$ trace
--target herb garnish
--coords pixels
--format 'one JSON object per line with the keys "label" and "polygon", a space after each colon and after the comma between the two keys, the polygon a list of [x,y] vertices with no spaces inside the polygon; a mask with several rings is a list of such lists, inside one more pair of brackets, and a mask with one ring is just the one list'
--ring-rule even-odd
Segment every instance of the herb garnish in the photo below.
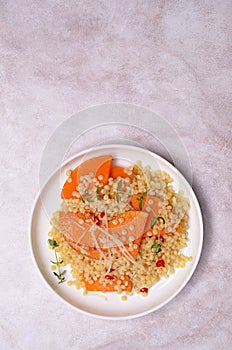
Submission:
{"label": "herb garnish", "polygon": [[163,221],[164,225],[165,223],[165,219],[164,218],[160,216],[156,216],[151,222],[150,227],[153,228],[156,224],[159,219]]}
{"label": "herb garnish", "polygon": [[52,239],[48,239],[48,242],[52,249],[53,249],[59,246],[56,241]]}
{"label": "herb garnish", "polygon": [[116,196],[117,203],[121,202],[120,201],[120,193],[119,195],[120,191],[121,187],[122,189],[123,183],[122,179],[121,178],[117,185],[117,189]]}
{"label": "herb garnish", "polygon": [[160,241],[154,241],[154,242],[151,247],[151,249],[154,248],[155,250],[155,252],[156,254],[162,251],[161,245]]}
{"label": "herb garnish", "polygon": [[53,264],[57,266],[58,274],[57,272],[53,272],[53,274],[57,277],[59,281],[58,284],[63,283],[65,280],[64,274],[66,273],[66,270],[65,270],[61,272],[60,266],[63,262],[63,260],[59,260],[57,254],[56,249],[59,245],[57,244],[56,240],[52,239],[48,239],[48,242],[50,246],[54,251],[55,256],[56,260],[56,261],[49,260],[53,263]]}
{"label": "herb garnish", "polygon": [[88,201],[89,202],[93,202],[93,200],[89,197],[88,196],[87,190],[86,189],[82,197]]}
{"label": "herb garnish", "polygon": [[101,191],[103,187],[102,185],[102,187],[98,187],[96,191],[96,196],[98,200],[101,200],[101,198],[99,194]]}
{"label": "herb garnish", "polygon": [[139,201],[139,208],[142,212],[143,201],[148,192],[148,190],[144,192],[143,193],[140,197],[137,197],[137,198]]}

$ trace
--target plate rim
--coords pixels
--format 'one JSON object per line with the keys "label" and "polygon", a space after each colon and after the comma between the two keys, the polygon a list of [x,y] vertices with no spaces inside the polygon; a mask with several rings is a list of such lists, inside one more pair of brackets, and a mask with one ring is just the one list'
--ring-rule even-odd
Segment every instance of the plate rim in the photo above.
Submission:
{"label": "plate rim", "polygon": [[[33,262],[41,278],[45,284],[52,292],[55,295],[64,303],[76,311],[88,316],[100,319],[113,320],[127,320],[142,317],[148,315],[153,312],[158,310],[167,304],[177,296],[185,287],[192,277],[198,265],[202,252],[204,237],[204,226],[202,212],[200,204],[196,195],[188,181],[180,171],[172,164],[167,160],[153,151],[149,150],[149,149],[133,145],[117,143],[107,144],[95,146],[85,149],[71,156],[55,169],[46,180],[38,191],[31,208],[29,220],[29,247]],[[74,305],[62,297],[48,282],[44,276],[36,260],[33,248],[32,228],[33,218],[38,201],[41,201],[41,205],[43,206],[41,199],[41,194],[48,183],[57,172],[70,162],[79,157],[90,152],[107,149],[108,147],[115,148],[126,147],[127,149],[143,151],[163,162],[181,177],[182,181],[186,182],[192,197],[196,205],[199,222],[199,243],[197,252],[194,263],[188,275],[185,280],[170,297],[158,305],[145,311],[126,316],[108,316],[86,311]]]}

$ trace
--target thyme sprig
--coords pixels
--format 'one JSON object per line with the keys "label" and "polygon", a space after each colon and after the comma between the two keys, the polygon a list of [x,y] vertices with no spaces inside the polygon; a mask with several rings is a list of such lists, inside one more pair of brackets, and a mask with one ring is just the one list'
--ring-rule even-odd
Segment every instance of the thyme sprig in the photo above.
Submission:
{"label": "thyme sprig", "polygon": [[82,197],[82,198],[87,200],[89,202],[94,202],[88,195],[88,193],[86,189]]}
{"label": "thyme sprig", "polygon": [[101,196],[99,194],[101,191],[103,187],[102,185],[102,187],[98,187],[96,191],[96,196],[98,200],[101,200]]}
{"label": "thyme sprig", "polygon": [[148,192],[148,190],[147,190],[144,192],[143,193],[140,197],[137,197],[137,198],[139,202],[139,208],[142,212],[143,202]]}
{"label": "thyme sprig", "polygon": [[160,216],[156,216],[151,222],[150,227],[153,228],[156,224],[158,220],[162,220],[165,225],[165,219],[164,218]]}
{"label": "thyme sprig", "polygon": [[155,249],[155,253],[157,254],[162,251],[162,249],[161,242],[159,241],[154,241],[154,242],[151,247],[151,249]]}
{"label": "thyme sprig", "polygon": [[121,193],[120,189],[122,188],[123,184],[123,183],[122,179],[120,179],[117,185],[116,194],[116,199],[118,204],[120,201],[120,191]]}
{"label": "thyme sprig", "polygon": [[[162,245],[160,239],[160,232],[158,229],[158,235],[159,239],[154,241],[154,242],[151,247],[151,249],[154,249],[155,254],[157,254],[162,251]],[[153,228],[156,224],[158,220],[162,220],[165,225],[165,219],[161,216],[156,216],[151,222],[150,227]]]}
{"label": "thyme sprig", "polygon": [[54,251],[55,256],[56,260],[56,261],[49,260],[53,263],[53,264],[57,266],[57,272],[53,272],[53,274],[57,277],[59,281],[58,284],[63,283],[65,281],[65,277],[64,276],[66,272],[66,270],[61,271],[60,266],[63,262],[63,260],[61,260],[58,258],[56,248],[59,247],[58,243],[53,239],[48,239],[48,242],[50,246]]}

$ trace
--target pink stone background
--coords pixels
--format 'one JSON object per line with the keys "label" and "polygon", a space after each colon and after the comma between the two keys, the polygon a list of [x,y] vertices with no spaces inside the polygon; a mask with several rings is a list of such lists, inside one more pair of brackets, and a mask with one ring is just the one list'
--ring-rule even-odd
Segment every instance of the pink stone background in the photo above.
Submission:
{"label": "pink stone background", "polygon": [[[51,349],[116,350],[121,349],[198,350],[230,349],[232,340],[231,255],[231,168],[232,46],[232,4],[230,0],[216,1],[161,0],[153,1],[111,1],[0,0],[0,113],[1,151],[0,155],[1,247],[0,269],[1,273],[0,299],[1,303],[0,336],[1,349]],[[31,259],[28,242],[28,229],[31,206],[39,187],[38,177],[40,160],[44,148],[53,131],[70,116],[89,106],[113,102],[128,102],[148,107],[171,123],[185,144],[191,160],[194,177],[193,187],[199,199],[203,211],[205,230],[204,250],[196,272],[184,290],[170,303],[156,312],[142,318],[120,322],[95,319],[78,313],[59,301],[41,281]],[[117,138],[117,132],[112,131],[112,138]]]}

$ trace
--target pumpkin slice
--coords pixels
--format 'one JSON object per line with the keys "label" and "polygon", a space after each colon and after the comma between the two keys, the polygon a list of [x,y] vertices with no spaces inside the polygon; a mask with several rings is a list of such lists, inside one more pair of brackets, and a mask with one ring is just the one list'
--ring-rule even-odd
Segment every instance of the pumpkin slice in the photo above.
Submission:
{"label": "pumpkin slice", "polygon": [[[132,283],[130,279],[127,275],[124,275],[124,280],[122,280],[119,278],[115,276],[109,274],[104,277],[112,282],[113,283],[108,283],[104,286],[103,284],[99,282],[99,279],[93,282],[92,284],[88,282],[84,279],[85,287],[87,291],[92,291],[111,292],[115,292],[118,291],[114,288],[118,285],[117,282],[119,281],[121,282],[120,286],[122,286],[124,285],[125,287],[124,291],[130,292],[132,289]],[[126,282],[127,285],[125,285]]]}
{"label": "pumpkin slice", "polygon": [[79,166],[72,171],[70,176],[69,177],[66,181],[62,189],[61,196],[64,200],[65,199],[75,198],[72,193],[77,190],[76,189],[76,188],[80,182],[81,175],[82,176],[83,176],[87,175],[92,172],[97,179],[100,175],[102,176],[101,183],[105,184],[109,181],[108,180],[110,174],[112,161],[112,156],[100,156],[88,160],[79,165]]}
{"label": "pumpkin slice", "polygon": [[78,177],[79,182],[82,175],[83,176],[84,176],[92,172],[93,172],[95,177],[97,178],[102,175],[102,179],[99,181],[104,184],[107,184],[110,173],[112,162],[112,156],[100,156],[88,160],[83,163],[79,166]]}
{"label": "pumpkin slice", "polygon": [[[135,239],[141,236],[142,233],[145,232],[144,229],[148,216],[148,214],[144,212],[139,211],[135,211],[131,210],[133,211],[128,211],[122,214],[120,214],[114,219],[109,221],[108,224],[109,231],[111,234],[115,234],[116,239],[118,234],[119,238],[120,238],[120,236],[123,243],[128,243],[132,241],[132,237]],[[122,239],[124,235],[125,239]]]}
{"label": "pumpkin slice", "polygon": [[111,172],[110,175],[113,179],[117,179],[117,177],[125,178],[129,177],[128,178],[132,179],[133,175],[133,171],[130,175],[125,172],[126,169],[120,166],[114,166],[111,168]]}
{"label": "pumpkin slice", "polygon": [[140,243],[145,230],[148,214],[144,212],[133,211],[129,211],[125,213],[118,215],[115,219],[108,222],[108,228],[97,226],[85,221],[84,215],[70,212],[59,212],[59,227],[65,239],[73,249],[78,250],[82,247],[87,250],[88,254],[94,258],[99,258],[100,252],[107,253],[110,248],[116,247],[122,255],[121,247],[124,246],[125,248],[129,247],[130,242],[136,244],[136,248],[129,254],[133,255],[137,255],[139,250]]}
{"label": "pumpkin slice", "polygon": [[[138,255],[142,239],[145,236],[143,235],[142,235],[136,239],[132,242],[135,247],[134,249],[129,251],[130,255],[134,257]],[[96,248],[90,247],[89,247],[88,251],[88,255],[93,258],[95,259],[99,259],[101,256],[100,252]],[[105,248],[101,248],[101,252],[107,256],[109,252],[109,250]],[[116,248],[119,255],[123,255],[122,251],[117,247],[114,248]],[[129,244],[124,244],[125,249],[129,249]]]}
{"label": "pumpkin slice", "polygon": [[[78,167],[72,171],[70,176],[69,177],[70,180],[66,180],[66,181],[63,186],[61,194],[61,196],[64,200],[65,199],[75,198],[72,193],[77,190],[76,189],[76,188],[79,183],[78,180]],[[69,182],[70,181],[72,182]]]}

